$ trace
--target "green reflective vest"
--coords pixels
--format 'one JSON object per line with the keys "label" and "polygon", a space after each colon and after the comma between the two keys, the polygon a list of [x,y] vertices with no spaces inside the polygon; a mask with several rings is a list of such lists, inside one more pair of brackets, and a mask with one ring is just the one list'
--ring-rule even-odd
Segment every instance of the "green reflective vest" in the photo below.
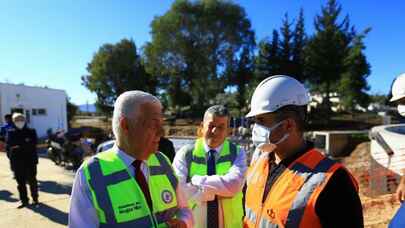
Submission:
{"label": "green reflective vest", "polygon": [[148,183],[153,206],[153,211],[149,209],[147,202],[141,189],[134,178],[129,173],[127,167],[123,161],[118,156],[115,148],[98,154],[85,163],[83,168],[86,179],[91,192],[93,205],[96,210],[100,223],[100,227],[167,227],[166,222],[174,217],[178,208],[176,194],[176,190],[178,181],[171,167],[169,160],[162,153],[158,152],[150,156],[147,162],[149,169],[149,176]]}
{"label": "green reflective vest", "polygon": [[[235,228],[242,227],[243,213],[243,204],[242,199],[243,195],[242,190],[233,197],[231,198],[220,198],[218,202],[222,205],[224,216],[224,220],[223,218],[225,228]],[[197,175],[207,175],[207,159],[206,157],[207,153],[204,148],[203,139],[199,138],[201,139],[197,139],[193,149],[188,151],[186,154],[186,159],[188,166],[188,173],[187,182],[190,182],[192,176]],[[229,170],[232,166],[240,150],[235,144],[231,143],[226,139],[223,144],[222,150],[220,152],[219,157],[216,161],[216,174],[221,175],[225,175]],[[190,208],[194,208],[196,206],[195,202],[189,201]]]}

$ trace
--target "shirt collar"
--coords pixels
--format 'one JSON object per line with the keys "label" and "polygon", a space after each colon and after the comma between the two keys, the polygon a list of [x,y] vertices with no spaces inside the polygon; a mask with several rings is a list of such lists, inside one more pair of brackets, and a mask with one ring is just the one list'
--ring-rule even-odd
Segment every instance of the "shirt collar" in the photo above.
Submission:
{"label": "shirt collar", "polygon": [[280,163],[286,166],[288,166],[297,159],[310,150],[313,149],[314,145],[312,142],[306,141],[304,146],[302,148],[298,149],[296,153],[295,153],[290,157],[283,159]]}
{"label": "shirt collar", "polygon": [[217,152],[221,151],[223,146],[223,143],[217,147],[215,148],[211,148],[206,144],[205,140],[203,140],[204,148],[207,154],[210,150],[215,150]]}
{"label": "shirt collar", "polygon": [[[129,155],[125,152],[119,148],[118,147],[115,143],[114,145],[114,151],[116,151],[117,155],[124,163],[127,167],[131,167],[133,163],[136,159]],[[146,164],[144,160],[142,163],[145,164]]]}

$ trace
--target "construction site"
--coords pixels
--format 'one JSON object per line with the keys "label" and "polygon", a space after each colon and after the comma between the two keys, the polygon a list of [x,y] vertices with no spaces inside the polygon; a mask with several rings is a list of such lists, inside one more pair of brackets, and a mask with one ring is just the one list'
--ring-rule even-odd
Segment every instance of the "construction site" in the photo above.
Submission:
{"label": "construction site", "polygon": [[[400,181],[402,164],[405,159],[405,141],[401,138],[405,132],[405,125],[397,124],[380,125],[386,122],[386,117],[377,116],[368,114],[366,119],[364,116],[356,120],[342,120],[330,121],[341,127],[331,126],[329,127],[341,130],[327,130],[326,126],[322,127],[326,130],[314,130],[306,132],[306,138],[314,142],[316,148],[322,151],[331,158],[340,162],[351,171],[358,182],[360,195],[363,207],[365,227],[374,228],[387,227],[392,218],[399,207],[400,203],[394,195]],[[174,144],[176,151],[186,144],[193,143],[197,135],[197,131],[201,120],[185,119],[179,119],[173,122],[166,121],[165,127],[165,134]],[[251,134],[249,129],[242,127],[231,129],[229,138],[245,148],[248,154],[248,161],[254,149],[251,143]],[[90,120],[87,118],[79,118],[75,120],[74,126],[84,125],[104,128],[106,132],[111,131],[110,125],[105,123],[103,118]],[[358,130],[344,130],[348,125]],[[323,128],[319,125],[313,125],[312,128]],[[397,118],[392,121],[398,122]]]}

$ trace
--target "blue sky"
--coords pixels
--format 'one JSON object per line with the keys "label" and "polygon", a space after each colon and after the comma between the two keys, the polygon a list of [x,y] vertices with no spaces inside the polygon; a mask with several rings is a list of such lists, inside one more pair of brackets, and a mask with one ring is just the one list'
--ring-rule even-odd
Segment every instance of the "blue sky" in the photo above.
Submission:
{"label": "blue sky", "polygon": [[[150,39],[150,23],[154,17],[161,15],[170,8],[172,1],[164,0],[130,0],[126,1],[112,0],[75,0],[41,0],[33,1],[11,0],[0,0],[0,82],[21,83],[37,86],[47,86],[53,88],[66,90],[73,103],[80,104],[91,103],[95,101],[96,96],[88,91],[81,83],[81,76],[87,73],[86,66],[100,46],[105,43],[114,43],[124,38],[132,38],[139,48]],[[349,14],[352,23],[360,30],[369,27],[373,28],[365,40],[367,48],[365,52],[370,63],[372,72],[368,79],[371,88],[370,93],[379,93],[386,94],[394,77],[405,70],[405,60],[403,56],[405,52],[405,1],[401,0],[339,0],[343,7],[343,14]],[[306,21],[306,33],[313,34],[313,16],[319,13],[321,5],[327,0],[238,0],[237,3],[244,7],[255,31],[258,40],[271,35],[273,28],[280,28],[282,16],[287,12],[291,18],[296,17],[300,8],[303,7]]]}

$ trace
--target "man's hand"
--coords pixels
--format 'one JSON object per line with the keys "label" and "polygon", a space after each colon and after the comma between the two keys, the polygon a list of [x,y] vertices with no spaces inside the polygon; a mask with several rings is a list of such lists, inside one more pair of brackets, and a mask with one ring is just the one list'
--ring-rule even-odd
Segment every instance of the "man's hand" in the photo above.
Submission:
{"label": "man's hand", "polygon": [[177,219],[172,219],[166,222],[168,224],[169,228],[187,228],[187,226],[185,222],[181,220]]}
{"label": "man's hand", "polygon": [[402,203],[405,199],[405,177],[403,176],[402,175],[400,182],[396,191],[396,198]]}

